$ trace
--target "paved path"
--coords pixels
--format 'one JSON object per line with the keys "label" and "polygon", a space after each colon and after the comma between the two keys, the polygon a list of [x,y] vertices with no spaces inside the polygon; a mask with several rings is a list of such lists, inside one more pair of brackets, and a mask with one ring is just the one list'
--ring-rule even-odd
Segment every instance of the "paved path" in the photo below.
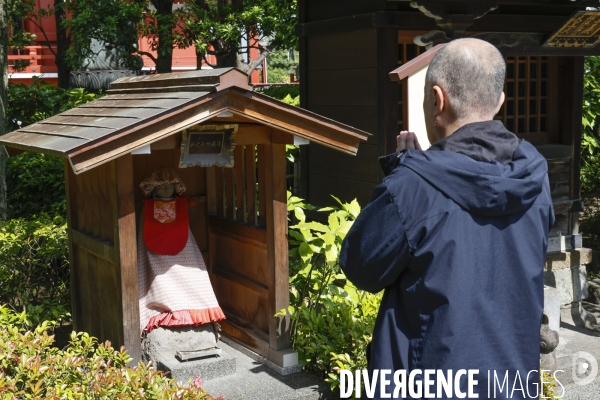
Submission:
{"label": "paved path", "polygon": [[[574,383],[573,374],[573,368],[574,362],[581,364],[586,363],[588,366],[587,373],[576,375],[582,377],[589,376],[591,369],[590,363],[582,358],[575,358],[572,356],[578,352],[586,352],[597,360],[600,365],[600,334],[586,329],[575,326],[570,313],[570,309],[563,309],[561,313],[561,325],[559,334],[560,342],[556,350],[558,367],[566,372],[563,379],[559,372],[559,379],[565,386],[565,392],[563,400],[600,400],[600,371],[594,380],[590,383],[586,385],[579,385]],[[598,322],[600,322],[600,307],[589,304],[585,304],[585,308],[597,317]],[[561,395],[561,388],[557,387],[556,395]]]}
{"label": "paved path", "polygon": [[218,345],[225,351],[236,358],[237,362],[236,368],[236,374],[208,381],[204,385],[204,389],[214,397],[223,396],[229,400],[235,400],[239,399],[250,400],[322,400],[331,398],[326,386],[323,381],[316,376],[304,371],[286,376],[282,376],[272,371],[260,363],[222,342]]}

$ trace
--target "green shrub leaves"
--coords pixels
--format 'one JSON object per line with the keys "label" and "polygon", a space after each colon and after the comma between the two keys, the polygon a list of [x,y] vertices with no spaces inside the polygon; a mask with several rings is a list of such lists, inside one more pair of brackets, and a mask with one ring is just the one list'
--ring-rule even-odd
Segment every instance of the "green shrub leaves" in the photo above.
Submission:
{"label": "green shrub leaves", "polygon": [[15,313],[2,304],[0,308],[0,399],[31,399],[44,398],[67,399],[186,399],[213,399],[200,388],[198,383],[187,386],[176,384],[154,368],[141,362],[133,368],[125,366],[132,360],[123,347],[119,350],[115,350],[109,341],[99,344],[96,339],[85,333],[72,333],[69,345],[63,350],[54,347],[54,336],[50,334],[51,322],[44,322],[29,331],[26,313]]}
{"label": "green shrub leaves", "polygon": [[289,228],[290,256],[290,307],[277,315],[291,315],[291,336],[294,347],[305,364],[305,368],[318,374],[331,384],[332,391],[339,387],[339,369],[363,369],[367,367],[366,354],[366,346],[370,341],[382,294],[373,294],[358,290],[351,282],[347,281],[339,265],[339,258],[342,242],[360,212],[360,207],[356,199],[350,203],[344,203],[334,197],[340,206],[323,208],[317,211],[328,213],[327,224],[314,221],[307,221],[304,211],[315,209],[298,198],[288,193],[288,211],[293,214],[297,223]]}

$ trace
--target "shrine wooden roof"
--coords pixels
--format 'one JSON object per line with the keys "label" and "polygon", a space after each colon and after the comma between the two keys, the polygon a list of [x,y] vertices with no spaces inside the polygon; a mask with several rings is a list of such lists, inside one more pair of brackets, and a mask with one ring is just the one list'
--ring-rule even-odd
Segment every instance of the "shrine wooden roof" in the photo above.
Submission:
{"label": "shrine wooden roof", "polygon": [[430,64],[432,60],[437,53],[446,44],[439,44],[424,52],[418,56],[399,67],[395,69],[389,73],[390,79],[393,81],[399,81],[412,75]]}
{"label": "shrine wooden roof", "polygon": [[366,140],[370,134],[258,93],[252,91],[247,84],[247,75],[236,69],[229,68],[123,78],[113,82],[107,95],[96,100],[9,133],[0,138],[0,144],[14,148],[48,154],[69,159],[75,172],[79,173],[159,140],[187,128],[215,117],[222,112],[227,111],[300,137],[351,154],[356,154],[360,142]]}

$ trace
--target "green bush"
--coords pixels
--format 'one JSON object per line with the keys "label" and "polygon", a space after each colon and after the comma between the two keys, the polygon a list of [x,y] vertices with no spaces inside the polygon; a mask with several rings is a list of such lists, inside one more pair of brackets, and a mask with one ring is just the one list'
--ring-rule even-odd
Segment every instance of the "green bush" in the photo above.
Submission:
{"label": "green bush", "polygon": [[28,311],[34,325],[44,319],[50,319],[61,322],[69,319],[70,302],[67,230],[65,217],[59,216],[51,217],[46,214],[41,214],[37,217],[30,219],[19,218],[0,222],[0,302],[9,304],[16,309]]}
{"label": "green bush", "polygon": [[300,89],[299,85],[295,84],[289,84],[291,85],[279,86],[272,86],[265,88],[255,88],[255,91],[261,93],[279,100],[282,100],[289,96],[292,98],[299,98],[300,94]]}
{"label": "green bush", "polygon": [[278,50],[269,54],[267,58],[268,76],[268,83],[290,83],[290,73],[297,73],[299,56],[298,52],[294,50],[292,54],[289,50]]}
{"label": "green bush", "polygon": [[[6,175],[9,221],[0,221],[0,302],[7,303],[17,310],[27,310],[31,324],[47,319],[61,323],[69,320],[70,300],[68,250],[65,214],[65,193],[63,163],[60,158],[27,152],[8,159]],[[35,77],[31,85],[9,83],[7,117],[9,131],[28,125],[93,100],[101,95],[86,92],[81,88],[67,90],[55,87]]]}
{"label": "green bush", "polygon": [[0,399],[29,398],[86,399],[130,399],[134,398],[155,399],[213,399],[201,389],[201,383],[197,380],[189,386],[175,385],[174,380],[166,378],[162,373],[141,362],[135,367],[125,367],[131,359],[123,347],[117,352],[108,341],[99,345],[96,339],[85,333],[72,333],[70,343],[65,349],[59,349],[53,346],[54,336],[50,334],[51,322],[45,321],[31,331],[27,329],[27,313],[15,313],[2,304],[0,311]]}
{"label": "green bush", "polygon": [[103,95],[101,94],[90,93],[81,88],[69,89],[65,89],[54,86],[34,76],[33,81],[30,85],[9,83],[7,97],[7,128],[8,132],[31,124],[93,100]]}
{"label": "green bush", "polygon": [[600,216],[598,212],[600,204],[600,138],[599,134],[600,100],[600,57],[593,56],[585,58],[585,68],[583,102],[581,160],[581,177],[582,197],[585,203],[585,209],[581,221],[580,229],[583,233],[584,245],[595,249],[600,249]]}
{"label": "green bush", "polygon": [[8,218],[16,218],[27,217],[44,212],[54,215],[66,215],[66,205],[63,160],[57,157],[36,153],[26,152],[7,159],[7,171],[6,180],[8,200]]}
{"label": "green bush", "polygon": [[288,195],[288,211],[292,212],[297,223],[290,227],[290,306],[288,310],[282,310],[280,315],[288,313],[291,320],[290,327],[293,346],[298,352],[307,369],[316,373],[330,383],[332,391],[339,387],[339,369],[366,369],[366,346],[370,341],[382,294],[373,294],[358,290],[353,284],[348,281],[339,266],[339,256],[342,242],[360,211],[360,207],[356,200],[348,204],[338,201],[340,208],[327,207],[318,211],[329,213],[327,224],[311,221],[307,222],[304,210],[315,208],[303,203],[303,199]]}

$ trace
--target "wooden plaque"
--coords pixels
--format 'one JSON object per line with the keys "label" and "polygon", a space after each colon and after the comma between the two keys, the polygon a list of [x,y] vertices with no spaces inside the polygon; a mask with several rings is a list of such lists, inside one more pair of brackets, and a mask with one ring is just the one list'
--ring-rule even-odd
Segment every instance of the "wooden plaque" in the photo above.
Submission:
{"label": "wooden plaque", "polygon": [[181,156],[179,166],[181,168],[196,166],[209,167],[213,166],[226,167],[233,167],[234,163],[234,150],[235,144],[234,139],[238,128],[238,124],[229,124],[225,125],[198,125],[182,131]]}
{"label": "wooden plaque", "polygon": [[596,46],[600,39],[600,12],[596,11],[579,11],[572,16],[569,20],[542,45],[542,47],[581,48],[592,48]]}

